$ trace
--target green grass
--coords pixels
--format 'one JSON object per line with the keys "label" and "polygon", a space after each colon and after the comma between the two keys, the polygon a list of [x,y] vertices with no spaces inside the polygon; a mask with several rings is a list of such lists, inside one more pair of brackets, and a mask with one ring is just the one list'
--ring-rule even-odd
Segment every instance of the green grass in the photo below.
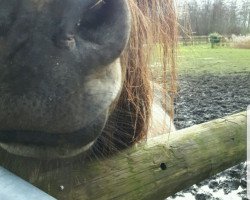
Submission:
{"label": "green grass", "polygon": [[185,74],[192,74],[211,73],[219,75],[227,74],[232,73],[250,72],[250,49],[238,49],[227,47],[215,47],[213,50],[210,45],[205,45],[185,46],[179,45],[178,62],[178,72],[180,75]]}

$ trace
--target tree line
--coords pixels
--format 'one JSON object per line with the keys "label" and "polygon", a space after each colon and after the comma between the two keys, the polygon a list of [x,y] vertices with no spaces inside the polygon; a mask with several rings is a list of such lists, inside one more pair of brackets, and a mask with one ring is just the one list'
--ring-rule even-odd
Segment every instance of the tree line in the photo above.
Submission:
{"label": "tree line", "polygon": [[179,6],[179,13],[180,33],[183,35],[187,35],[192,33],[194,35],[209,35],[210,33],[217,32],[224,35],[230,35],[234,34],[238,35],[243,34],[241,35],[250,34],[250,0],[243,0],[239,1],[235,0],[190,0]]}

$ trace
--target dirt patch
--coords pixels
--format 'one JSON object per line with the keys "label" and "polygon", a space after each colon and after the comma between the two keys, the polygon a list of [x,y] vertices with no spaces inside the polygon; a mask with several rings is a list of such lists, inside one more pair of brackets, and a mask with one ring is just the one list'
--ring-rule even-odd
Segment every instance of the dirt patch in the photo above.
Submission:
{"label": "dirt patch", "polygon": [[[200,76],[195,76],[187,75],[180,77],[179,83],[180,87],[180,91],[175,103],[175,124],[178,130],[187,127],[198,124],[228,115],[246,110],[248,105],[250,105],[250,73],[238,73],[236,74],[230,74],[221,76],[217,76],[209,74],[204,74]],[[171,198],[168,199],[208,200],[213,199],[219,200],[224,199],[246,199],[246,163],[242,163],[194,186],[190,187],[190,188],[178,193]]]}

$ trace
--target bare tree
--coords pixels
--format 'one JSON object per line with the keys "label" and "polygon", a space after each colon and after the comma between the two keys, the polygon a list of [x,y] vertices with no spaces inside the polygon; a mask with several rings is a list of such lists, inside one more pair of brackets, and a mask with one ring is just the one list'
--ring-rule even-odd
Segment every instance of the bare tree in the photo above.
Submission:
{"label": "bare tree", "polygon": [[[187,27],[187,20],[190,25],[193,32],[197,35],[207,35],[213,32],[219,32],[220,34],[224,34],[228,35],[233,34],[245,34],[250,33],[250,0],[244,0],[239,5],[239,1],[235,0],[228,1],[222,0],[190,0],[184,5],[182,9],[183,13],[180,13],[180,23],[183,27]],[[187,10],[189,16],[187,18]]]}

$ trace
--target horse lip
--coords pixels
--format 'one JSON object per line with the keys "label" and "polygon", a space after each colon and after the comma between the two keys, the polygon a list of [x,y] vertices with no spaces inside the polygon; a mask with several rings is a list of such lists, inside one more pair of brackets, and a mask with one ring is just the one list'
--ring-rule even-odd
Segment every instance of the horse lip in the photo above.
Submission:
{"label": "horse lip", "polygon": [[88,144],[84,146],[77,147],[73,146],[69,146],[53,147],[44,146],[26,145],[13,143],[9,144],[0,142],[0,150],[2,149],[13,155],[24,157],[28,157],[42,159],[56,159],[60,158],[61,159],[73,157],[78,155],[84,152],[86,152],[92,147],[95,142],[96,141],[93,141]]}
{"label": "horse lip", "polygon": [[88,151],[94,144],[100,133],[104,125],[92,123],[91,126],[88,126],[72,133],[49,133],[36,131],[10,130],[6,131],[0,130],[0,153],[1,149],[6,151],[11,154],[24,157],[28,157],[42,159],[61,159],[73,157],[81,154]]}
{"label": "horse lip", "polygon": [[58,147],[67,145],[80,146],[84,146],[94,141],[98,138],[102,131],[106,123],[107,118],[106,111],[99,115],[97,119],[88,125],[76,131],[69,133],[51,133],[44,131],[22,130],[0,130],[0,142],[5,143],[14,143],[26,145],[48,146],[53,147],[58,146]]}
{"label": "horse lip", "polygon": [[94,134],[84,134],[85,132],[85,128],[83,128],[78,131],[76,131],[72,133],[50,133],[38,131],[32,131],[14,130],[0,131],[0,142],[7,143],[18,143],[28,145],[36,145],[40,146],[44,145],[49,146],[59,146],[65,144],[70,144],[78,146],[84,144],[88,143],[96,139],[97,136]]}

